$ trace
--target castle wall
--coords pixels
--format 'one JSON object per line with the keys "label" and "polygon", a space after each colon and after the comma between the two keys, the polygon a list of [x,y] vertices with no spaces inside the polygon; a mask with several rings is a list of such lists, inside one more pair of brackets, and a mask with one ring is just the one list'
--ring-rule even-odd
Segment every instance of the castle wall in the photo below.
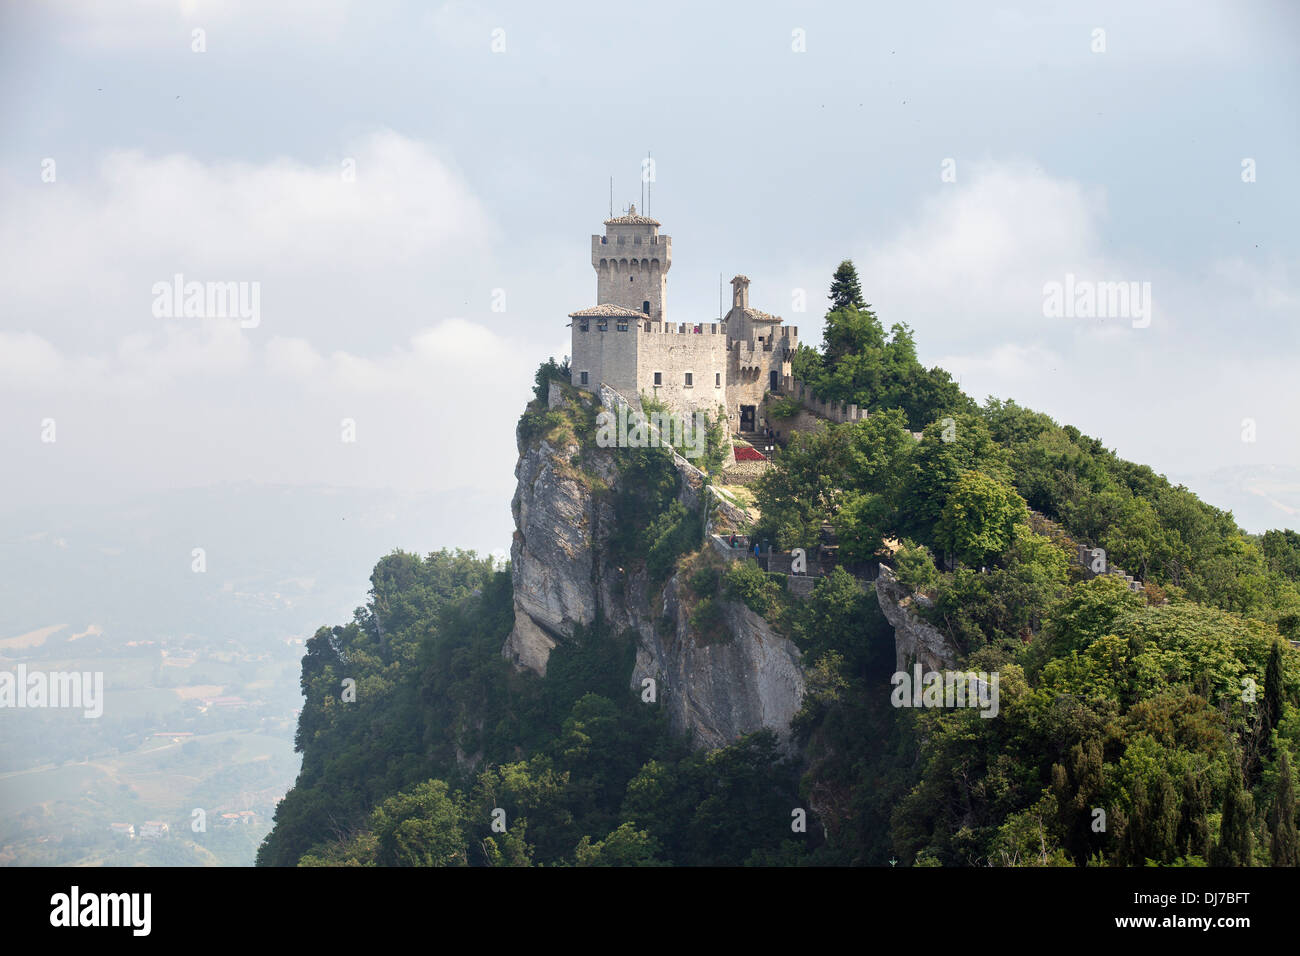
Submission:
{"label": "castle wall", "polygon": [[[725,327],[716,322],[683,325],[651,322],[641,324],[650,326],[651,331],[643,331],[639,339],[638,378],[637,392],[654,396],[675,410],[682,412],[700,410],[712,415],[725,403],[727,379],[727,342]],[[692,374],[692,385],[685,385],[685,377],[688,372]],[[655,386],[655,372],[660,373],[660,384]]]}
{"label": "castle wall", "polygon": [[[573,385],[595,392],[603,381],[629,397],[637,395],[638,338],[641,323],[611,317],[603,323],[595,317],[585,322],[578,319],[573,320],[570,365]],[[588,381],[585,385],[581,383],[581,374],[587,372]],[[607,331],[599,331],[602,323]],[[587,331],[581,331],[585,323]]]}

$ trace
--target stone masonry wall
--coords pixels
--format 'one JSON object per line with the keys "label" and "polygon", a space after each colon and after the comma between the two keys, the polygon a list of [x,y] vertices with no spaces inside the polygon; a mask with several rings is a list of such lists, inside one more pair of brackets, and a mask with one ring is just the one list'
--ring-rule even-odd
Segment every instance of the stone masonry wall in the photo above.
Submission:
{"label": "stone masonry wall", "polygon": [[[676,325],[648,322],[638,334],[638,368],[636,380],[636,393],[650,395],[677,411],[689,413],[698,410],[714,415],[725,402],[727,378],[725,329],[718,323]],[[685,385],[686,373],[692,374],[692,385]],[[655,373],[660,374],[660,385],[655,385]],[[643,330],[648,324],[650,331]]]}

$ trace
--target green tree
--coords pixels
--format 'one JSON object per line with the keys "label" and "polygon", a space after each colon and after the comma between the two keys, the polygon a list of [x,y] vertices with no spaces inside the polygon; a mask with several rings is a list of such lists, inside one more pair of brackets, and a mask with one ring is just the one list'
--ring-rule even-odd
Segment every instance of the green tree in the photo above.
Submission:
{"label": "green tree", "polygon": [[1283,715],[1283,690],[1282,645],[1280,640],[1274,640],[1270,652],[1265,675],[1264,716],[1266,732],[1271,731],[1276,728]]}
{"label": "green tree", "polygon": [[1251,794],[1242,787],[1240,771],[1234,768],[1229,777],[1228,787],[1225,794],[1221,818],[1219,839],[1211,858],[1212,865],[1220,867],[1240,867],[1252,865],[1254,844],[1253,825],[1253,800]]}
{"label": "green tree", "polygon": [[960,475],[946,499],[935,533],[936,543],[948,552],[970,565],[981,564],[1005,551],[1011,544],[1016,527],[1026,525],[1028,513],[1024,502],[1014,489],[979,472],[967,471]]}
{"label": "green tree", "polygon": [[1300,581],[1300,533],[1290,529],[1284,530],[1268,530],[1261,538],[1261,550],[1270,569],[1280,574],[1291,581]]}
{"label": "green tree", "polygon": [[463,809],[444,781],[431,780],[383,801],[372,814],[370,827],[377,839],[375,862],[383,866],[464,866],[467,862],[467,843]]}
{"label": "green tree", "polygon": [[842,261],[835,271],[829,296],[832,310],[844,309],[850,307],[861,308],[865,306],[858,276],[852,261],[847,259]]}
{"label": "green tree", "polygon": [[645,830],[637,830],[632,822],[624,822],[600,841],[592,843],[589,836],[584,835],[575,850],[575,864],[582,867],[599,866],[660,866],[665,865],[658,858],[658,842]]}
{"label": "green tree", "polygon": [[1282,747],[1276,768],[1277,779],[1270,816],[1271,854],[1272,866],[1300,867],[1300,840],[1297,836],[1296,817],[1296,801],[1289,758],[1286,749]]}
{"label": "green tree", "polygon": [[909,540],[904,540],[900,548],[894,553],[894,562],[897,579],[904,585],[914,592],[928,592],[937,587],[940,582],[940,575],[929,549],[922,545],[917,545]]}
{"label": "green tree", "polygon": [[933,546],[935,542],[935,530],[945,503],[953,487],[964,472],[974,471],[1003,484],[1010,484],[1012,479],[1005,452],[993,440],[984,421],[970,415],[957,413],[950,422],[937,421],[925,426],[921,439],[908,459],[906,481],[899,502],[900,532],[918,542]]}
{"label": "green tree", "polygon": [[1178,855],[1185,857],[1195,856],[1204,859],[1209,858],[1211,848],[1208,815],[1210,800],[1209,782],[1204,773],[1197,773],[1189,769],[1185,774],[1182,789],[1182,809],[1177,838]]}
{"label": "green tree", "polygon": [[831,426],[808,433],[796,433],[783,451],[779,467],[768,469],[754,484],[755,499],[763,515],[758,529],[761,535],[773,537],[781,548],[811,548],[819,542],[822,524],[835,519],[846,496],[845,473],[850,435],[846,426]]}

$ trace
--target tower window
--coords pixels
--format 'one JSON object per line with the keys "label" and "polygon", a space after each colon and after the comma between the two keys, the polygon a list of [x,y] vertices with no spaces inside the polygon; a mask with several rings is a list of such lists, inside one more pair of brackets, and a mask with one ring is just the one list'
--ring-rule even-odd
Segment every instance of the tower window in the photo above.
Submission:
{"label": "tower window", "polygon": [[693,387],[693,373],[687,371],[685,374],[685,383],[684,383],[686,387]]}
{"label": "tower window", "polygon": [[643,300],[642,308],[643,314],[650,315],[650,304],[649,300]]}
{"label": "tower window", "polygon": [[721,376],[720,372],[715,373],[715,387],[721,387]]}
{"label": "tower window", "polygon": [[635,280],[635,276],[629,276],[629,282],[634,282]]}
{"label": "tower window", "polygon": [[588,371],[580,371],[580,385],[588,385]]}
{"label": "tower window", "polygon": [[654,386],[662,386],[662,372],[654,372]]}
{"label": "tower window", "polygon": [[589,322],[585,321],[579,323],[579,331],[584,333],[589,331]]}
{"label": "tower window", "polygon": [[617,322],[617,330],[620,332],[624,332],[628,331],[629,327],[628,321],[624,319]]}

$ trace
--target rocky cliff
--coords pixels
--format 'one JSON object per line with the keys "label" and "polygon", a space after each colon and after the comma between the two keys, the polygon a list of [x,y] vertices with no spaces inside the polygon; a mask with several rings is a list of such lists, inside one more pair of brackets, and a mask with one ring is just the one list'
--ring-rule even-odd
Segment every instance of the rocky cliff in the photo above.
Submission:
{"label": "rocky cliff", "polygon": [[879,606],[895,632],[896,671],[907,671],[918,661],[925,671],[941,671],[955,668],[958,656],[957,649],[941,631],[919,617],[915,608],[916,603],[925,601],[924,597],[913,594],[899,582],[887,566],[882,565],[875,586]]}
{"label": "rocky cliff", "polygon": [[[630,630],[637,634],[637,652],[629,684],[639,692],[649,677],[675,731],[688,733],[701,747],[716,748],[758,729],[769,728],[788,738],[788,723],[801,705],[805,682],[798,649],[742,603],[720,600],[726,640],[705,641],[692,629],[683,597],[684,585],[675,574],[660,588],[651,588],[645,570],[621,567],[610,555],[615,518],[608,491],[617,491],[621,477],[616,457],[623,449],[580,448],[576,440],[521,439],[513,511],[516,528],[511,548],[515,622],[501,652],[507,659],[544,677],[551,651],[581,626],[599,619],[621,633]],[[680,501],[697,510],[702,498],[698,471],[680,461]],[[596,401],[593,397],[551,388],[549,407],[562,410],[567,404]]]}

